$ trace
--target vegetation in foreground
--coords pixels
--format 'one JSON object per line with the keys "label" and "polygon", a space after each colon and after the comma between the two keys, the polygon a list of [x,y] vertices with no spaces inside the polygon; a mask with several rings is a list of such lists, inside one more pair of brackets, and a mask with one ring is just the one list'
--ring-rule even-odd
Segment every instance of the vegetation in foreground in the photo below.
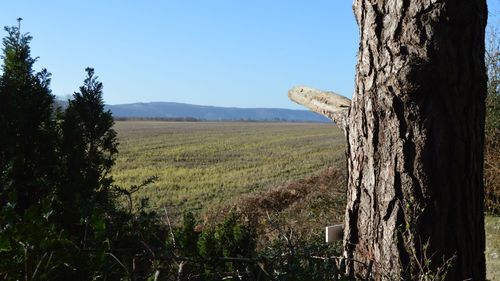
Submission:
{"label": "vegetation in foreground", "polygon": [[485,219],[486,246],[486,250],[485,254],[486,258],[487,276],[488,280],[500,280],[500,216],[486,216]]}
{"label": "vegetation in foreground", "polygon": [[488,74],[488,94],[486,100],[485,141],[484,174],[485,172],[485,210],[491,214],[500,215],[500,34],[498,29],[493,29],[490,33],[489,39],[486,50],[486,63]]}

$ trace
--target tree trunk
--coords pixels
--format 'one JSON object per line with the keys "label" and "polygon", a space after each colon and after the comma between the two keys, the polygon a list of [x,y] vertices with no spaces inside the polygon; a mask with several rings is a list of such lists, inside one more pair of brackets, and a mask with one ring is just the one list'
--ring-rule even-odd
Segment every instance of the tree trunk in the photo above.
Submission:
{"label": "tree trunk", "polygon": [[486,83],[484,60],[484,37],[487,14],[485,0],[354,0],[354,10],[360,30],[361,39],[357,65],[356,88],[349,113],[347,133],[348,146],[347,151],[349,179],[344,239],[345,254],[349,261],[347,268],[349,274],[365,276],[369,263],[371,267],[373,279],[398,279],[413,280],[422,278],[423,274],[434,274],[434,278],[445,270],[447,280],[485,280],[483,193],[483,154]]}

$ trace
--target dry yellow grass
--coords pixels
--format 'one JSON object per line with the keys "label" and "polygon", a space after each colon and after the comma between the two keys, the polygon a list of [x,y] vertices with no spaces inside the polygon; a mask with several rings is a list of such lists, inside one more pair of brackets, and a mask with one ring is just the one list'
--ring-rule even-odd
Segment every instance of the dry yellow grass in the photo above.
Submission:
{"label": "dry yellow grass", "polygon": [[486,252],[485,252],[487,268],[487,276],[488,280],[495,280],[500,281],[500,217],[496,216],[487,216],[485,220],[486,242]]}
{"label": "dry yellow grass", "polygon": [[281,184],[287,181],[300,179],[334,164],[344,156],[344,139],[341,131],[332,124],[288,123],[209,122],[182,122],[126,121],[115,123],[120,143],[119,154],[113,175],[117,183],[124,187],[139,183],[151,175],[159,176],[158,182],[140,191],[137,197],[149,197],[152,208],[168,207],[174,214],[185,210],[200,211],[209,206],[226,203],[244,194],[262,190]]}

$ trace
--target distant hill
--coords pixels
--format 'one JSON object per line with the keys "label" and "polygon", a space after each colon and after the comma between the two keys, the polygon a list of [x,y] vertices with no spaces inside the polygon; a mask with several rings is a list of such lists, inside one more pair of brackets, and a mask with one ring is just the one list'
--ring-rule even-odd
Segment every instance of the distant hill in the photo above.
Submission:
{"label": "distant hill", "polygon": [[180,103],[170,102],[151,102],[147,103],[138,103],[111,105],[106,106],[110,109],[115,117],[122,118],[193,118],[201,120],[214,121],[246,120],[261,121],[293,121],[316,122],[328,122],[328,119],[316,113],[304,110],[298,110],[271,108],[241,108],[227,107],[205,106]]}

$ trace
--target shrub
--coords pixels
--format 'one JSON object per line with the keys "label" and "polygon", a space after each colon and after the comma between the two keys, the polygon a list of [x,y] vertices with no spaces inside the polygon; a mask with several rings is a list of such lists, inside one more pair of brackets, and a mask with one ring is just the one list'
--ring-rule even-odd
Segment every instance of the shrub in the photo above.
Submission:
{"label": "shrub", "polygon": [[500,214],[500,94],[499,90],[500,86],[500,50],[499,33],[498,29],[493,29],[490,33],[488,43],[487,41],[486,61],[488,80],[488,94],[486,100],[485,146],[485,159],[484,163],[485,173],[485,210],[494,214]]}

